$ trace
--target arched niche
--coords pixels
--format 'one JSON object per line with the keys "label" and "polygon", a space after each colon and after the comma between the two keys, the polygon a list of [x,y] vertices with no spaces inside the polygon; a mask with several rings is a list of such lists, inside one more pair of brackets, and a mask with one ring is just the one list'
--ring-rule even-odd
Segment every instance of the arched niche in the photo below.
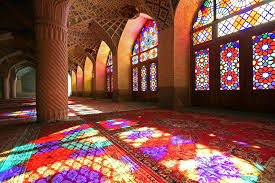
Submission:
{"label": "arched niche", "polygon": [[91,96],[92,92],[92,87],[93,71],[93,64],[91,60],[87,57],[86,58],[86,59],[84,67],[84,93],[83,91],[84,96]]}
{"label": "arched niche", "polygon": [[77,68],[77,96],[83,96],[83,90],[84,82],[83,78],[84,79],[83,75],[83,71],[81,67],[79,65]]}
{"label": "arched niche", "polygon": [[105,96],[106,76],[106,66],[107,60],[110,50],[109,46],[103,41],[102,41],[99,48],[96,59],[96,85],[95,83],[96,89],[96,96],[99,97],[103,97]]}
{"label": "arched niche", "polygon": [[71,96],[72,94],[72,80],[71,75],[72,74],[68,73],[68,96]]}
{"label": "arched niche", "polygon": [[16,92],[16,96],[19,97],[35,97],[36,95],[36,70],[34,67],[28,66],[20,70],[16,73],[16,78],[15,86],[13,86],[17,89],[13,92]]}
{"label": "arched niche", "polygon": [[117,65],[118,73],[117,71],[118,77],[118,86],[119,98],[116,100],[130,100],[129,96],[131,96],[131,78],[132,80],[131,73],[131,58],[133,47],[133,46],[138,35],[143,27],[145,23],[148,19],[152,19],[151,17],[145,14],[141,13],[139,17],[135,19],[129,19],[124,29],[119,42],[118,47],[117,58],[118,62]]}
{"label": "arched niche", "polygon": [[77,87],[76,89],[77,84],[76,79],[76,75],[75,71],[72,71],[71,80],[72,78],[72,95],[75,96],[76,96],[77,92]]}

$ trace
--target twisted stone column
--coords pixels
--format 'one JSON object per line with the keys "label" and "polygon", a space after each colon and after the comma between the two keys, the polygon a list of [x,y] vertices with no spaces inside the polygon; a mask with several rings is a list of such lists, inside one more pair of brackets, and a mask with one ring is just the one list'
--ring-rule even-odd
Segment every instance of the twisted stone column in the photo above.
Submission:
{"label": "twisted stone column", "polygon": [[34,0],[35,18],[35,25],[36,43],[38,63],[37,68],[37,82],[36,86],[37,108],[37,120],[41,122],[54,122],[58,120],[63,120],[67,119],[68,107],[68,66],[67,43],[67,19],[71,0]]}

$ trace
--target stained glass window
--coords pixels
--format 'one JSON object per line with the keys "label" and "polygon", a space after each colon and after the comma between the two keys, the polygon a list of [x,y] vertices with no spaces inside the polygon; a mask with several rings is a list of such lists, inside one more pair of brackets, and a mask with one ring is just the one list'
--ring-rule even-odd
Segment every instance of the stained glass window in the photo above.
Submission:
{"label": "stained glass window", "polygon": [[113,56],[111,50],[110,52],[107,59],[106,70],[106,92],[113,92]]}
{"label": "stained glass window", "polygon": [[217,15],[216,15],[218,19],[225,17],[228,15],[235,13],[243,9],[257,4],[264,1],[265,0],[216,0],[216,9]]}
{"label": "stained glass window", "polygon": [[197,45],[208,41],[212,40],[212,27],[210,27],[212,26],[208,27],[193,33],[193,45]]}
{"label": "stained glass window", "polygon": [[141,91],[147,91],[147,69],[145,65],[143,65],[141,69]]}
{"label": "stained glass window", "polygon": [[195,52],[195,90],[209,90],[209,49],[206,49],[202,50]]}
{"label": "stained glass window", "polygon": [[[236,40],[236,37],[246,37],[246,41],[251,38],[254,32],[259,32],[259,35],[253,37],[253,90],[268,89],[274,89],[275,85],[274,76],[274,70],[275,66],[274,59],[274,32],[267,23],[274,24],[275,18],[275,0],[205,0],[204,3],[196,16],[194,22],[192,29],[192,40],[195,65],[195,90],[209,90],[209,69],[212,72],[216,72],[219,68],[211,68],[217,66],[216,63],[220,62],[220,77],[216,77],[217,75],[213,74],[214,83],[220,82],[220,90],[241,90],[240,77],[240,63],[243,63],[243,66],[250,67],[247,63],[248,61],[252,62],[252,57],[251,57],[252,50],[245,49],[241,50],[238,45],[247,44],[240,42],[243,38],[239,41],[230,41],[230,38]],[[226,39],[227,43],[220,45],[217,41],[222,41]],[[210,68],[209,62],[209,58],[211,58],[213,64]],[[244,76],[249,69],[244,67]],[[215,50],[219,50],[221,54],[217,55]],[[209,47],[214,53],[209,53]],[[263,33],[264,29],[267,29],[265,34],[260,34]],[[237,34],[237,32],[245,32],[242,34]],[[251,60],[245,60],[245,58],[250,58]],[[227,36],[224,38],[220,37]]]}
{"label": "stained glass window", "polygon": [[113,91],[114,82],[113,77],[113,75],[111,75],[111,91]]}
{"label": "stained glass window", "polygon": [[157,66],[158,48],[158,28],[156,22],[152,20],[147,20],[144,26],[141,31],[137,37],[133,47],[132,55],[131,59],[132,67],[133,71],[132,80],[133,91],[139,94],[146,92],[157,92],[157,74],[158,70]]}
{"label": "stained glass window", "polygon": [[107,66],[109,66],[113,65],[113,59],[112,52],[110,52],[110,54],[108,56]]}
{"label": "stained glass window", "polygon": [[206,0],[203,5],[201,9],[198,13],[195,19],[194,25],[193,26],[193,30],[194,30],[210,23],[213,21],[214,21],[214,0]]}
{"label": "stained glass window", "polygon": [[138,56],[133,56],[132,59],[132,63],[133,65],[138,63]]}
{"label": "stained glass window", "polygon": [[110,75],[107,75],[107,92],[111,92],[111,88]]}
{"label": "stained glass window", "polygon": [[157,52],[157,48],[155,48],[148,51],[144,52],[140,55],[140,62],[141,62],[151,59],[156,58],[158,54]]}
{"label": "stained glass window", "polygon": [[271,32],[270,32],[255,36],[253,36],[253,88],[254,90],[271,89],[275,89],[275,31]]}
{"label": "stained glass window", "polygon": [[258,25],[271,21],[275,20],[275,2],[271,2],[271,3],[266,4],[259,7],[255,8],[254,9],[225,20],[218,23],[218,35],[219,37],[233,33],[238,31],[247,29],[252,27]]}
{"label": "stained glass window", "polygon": [[150,63],[150,91],[157,91],[157,67],[156,63],[152,63],[151,65]]}
{"label": "stained glass window", "polygon": [[140,42],[140,37],[139,35],[135,43],[132,54],[135,55],[139,53],[140,47],[139,48]]}
{"label": "stained glass window", "polygon": [[133,91],[138,91],[138,68],[136,67],[134,68],[133,69]]}
{"label": "stained glass window", "polygon": [[236,42],[231,42],[220,46],[220,89],[223,90],[240,90],[239,71],[239,41],[234,41]]}
{"label": "stained glass window", "polygon": [[140,34],[141,36],[140,47],[140,51],[142,52],[154,47],[158,45],[158,29],[156,23],[154,21],[148,20],[145,24],[145,25],[142,30]]}

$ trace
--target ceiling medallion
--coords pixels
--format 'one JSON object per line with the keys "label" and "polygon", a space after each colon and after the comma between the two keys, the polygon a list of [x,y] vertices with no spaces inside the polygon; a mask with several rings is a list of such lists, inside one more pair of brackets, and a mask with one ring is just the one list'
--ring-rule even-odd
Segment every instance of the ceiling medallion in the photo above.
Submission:
{"label": "ceiling medallion", "polygon": [[134,19],[138,17],[140,13],[139,10],[139,8],[135,6],[131,5],[127,5],[123,7],[119,10],[119,13],[124,17],[130,19]]}

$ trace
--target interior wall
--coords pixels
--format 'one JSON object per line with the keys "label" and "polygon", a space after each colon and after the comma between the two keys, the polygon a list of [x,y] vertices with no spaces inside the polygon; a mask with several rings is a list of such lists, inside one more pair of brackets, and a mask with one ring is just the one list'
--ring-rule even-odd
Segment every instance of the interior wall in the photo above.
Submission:
{"label": "interior wall", "polygon": [[72,85],[72,95],[75,96],[76,96],[77,92],[76,85],[76,75],[74,71],[72,71],[72,77],[71,75]]}
{"label": "interior wall", "polygon": [[31,93],[35,93],[36,87],[36,75],[35,71],[30,71],[21,78],[22,86],[22,92]]}
{"label": "interior wall", "polygon": [[96,97],[103,97],[105,96],[106,76],[106,66],[108,55],[110,51],[110,49],[108,45],[103,41],[102,41],[100,46],[98,52],[96,60]]}
{"label": "interior wall", "polygon": [[0,79],[0,98],[3,98],[3,80],[1,76]]}
{"label": "interior wall", "polygon": [[83,71],[81,67],[79,65],[77,68],[77,96],[83,96],[83,86],[84,82],[83,77]]}
{"label": "interior wall", "polygon": [[17,93],[21,93],[22,91],[22,83],[20,79],[17,79],[16,86],[16,91]]}
{"label": "interior wall", "polygon": [[190,31],[191,33],[193,19],[197,11],[201,6],[204,0],[195,0],[189,1],[181,0],[178,5],[175,13],[174,22],[174,81],[174,87],[175,103],[174,105],[179,107],[182,106],[187,106],[191,105],[191,96],[190,92],[191,88],[191,75],[190,71],[191,55],[190,56],[191,50],[191,42]]}
{"label": "interior wall", "polygon": [[16,92],[17,92],[17,97],[35,97],[36,93],[36,72],[37,71],[33,70],[29,72],[20,77],[21,78],[17,80],[16,84],[17,88],[18,88]]}
{"label": "interior wall", "polygon": [[91,96],[92,94],[92,84],[93,68],[93,64],[91,60],[87,57],[85,62],[84,71],[84,96]]}

